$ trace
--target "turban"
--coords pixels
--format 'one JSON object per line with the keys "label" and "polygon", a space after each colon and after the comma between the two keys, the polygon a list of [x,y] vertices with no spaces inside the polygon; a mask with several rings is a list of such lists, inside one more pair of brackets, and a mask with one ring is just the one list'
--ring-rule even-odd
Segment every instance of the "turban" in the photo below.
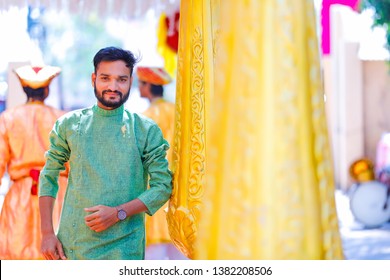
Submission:
{"label": "turban", "polygon": [[52,79],[58,75],[61,71],[60,67],[50,66],[40,66],[35,67],[30,65],[26,65],[18,68],[14,70],[19,79],[21,83],[22,87],[29,87],[34,89],[47,87],[51,83]]}
{"label": "turban", "polygon": [[163,68],[155,67],[137,67],[137,76],[140,81],[142,81],[150,83],[156,85],[164,85],[170,83],[172,80],[170,76]]}

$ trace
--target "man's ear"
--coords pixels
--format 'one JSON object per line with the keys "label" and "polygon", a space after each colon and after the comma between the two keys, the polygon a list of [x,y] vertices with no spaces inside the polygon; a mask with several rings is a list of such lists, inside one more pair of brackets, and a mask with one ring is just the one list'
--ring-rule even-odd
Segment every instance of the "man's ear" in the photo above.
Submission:
{"label": "man's ear", "polygon": [[131,88],[133,81],[133,77],[135,76],[131,76],[130,79],[130,88]]}
{"label": "man's ear", "polygon": [[91,74],[91,79],[92,87],[96,86],[95,85],[96,78],[96,74],[94,73]]}
{"label": "man's ear", "polygon": [[49,87],[48,86],[44,88],[44,98],[45,100],[48,96],[49,94]]}

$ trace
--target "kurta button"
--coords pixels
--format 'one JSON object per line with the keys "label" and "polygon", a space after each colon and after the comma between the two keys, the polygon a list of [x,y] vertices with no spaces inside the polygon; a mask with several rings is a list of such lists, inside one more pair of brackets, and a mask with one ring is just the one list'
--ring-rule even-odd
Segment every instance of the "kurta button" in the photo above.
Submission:
{"label": "kurta button", "polygon": [[76,157],[80,158],[82,156],[80,154]]}
{"label": "kurta button", "polygon": [[71,225],[74,227],[77,225],[74,223]]}

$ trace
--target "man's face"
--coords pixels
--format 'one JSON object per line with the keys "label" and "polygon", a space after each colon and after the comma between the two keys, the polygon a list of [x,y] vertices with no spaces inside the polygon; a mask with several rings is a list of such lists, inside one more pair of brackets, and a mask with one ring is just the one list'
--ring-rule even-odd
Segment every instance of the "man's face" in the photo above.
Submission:
{"label": "man's face", "polygon": [[130,90],[132,82],[132,78],[130,75],[130,70],[123,61],[119,60],[120,61],[102,61],[98,66],[95,73],[92,74],[92,82],[94,87],[95,95],[98,101],[98,106],[102,108],[107,110],[111,110],[119,107],[126,102],[129,97]]}
{"label": "man's face", "polygon": [[144,81],[139,80],[139,86],[140,96],[144,98],[150,98],[150,84]]}

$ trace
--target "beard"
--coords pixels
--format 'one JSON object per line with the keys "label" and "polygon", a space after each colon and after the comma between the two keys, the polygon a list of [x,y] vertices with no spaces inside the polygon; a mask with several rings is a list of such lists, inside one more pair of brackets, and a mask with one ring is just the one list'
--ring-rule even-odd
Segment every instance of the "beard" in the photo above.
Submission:
{"label": "beard", "polygon": [[[101,92],[99,92],[96,88],[96,84],[94,87],[94,92],[95,96],[99,102],[105,106],[110,108],[115,109],[119,107],[127,101],[129,97],[130,89],[129,89],[127,93],[123,93],[119,91],[104,90]],[[105,94],[109,92],[113,92],[115,93],[119,96],[119,100],[116,99],[116,100],[108,98],[105,98]]]}

